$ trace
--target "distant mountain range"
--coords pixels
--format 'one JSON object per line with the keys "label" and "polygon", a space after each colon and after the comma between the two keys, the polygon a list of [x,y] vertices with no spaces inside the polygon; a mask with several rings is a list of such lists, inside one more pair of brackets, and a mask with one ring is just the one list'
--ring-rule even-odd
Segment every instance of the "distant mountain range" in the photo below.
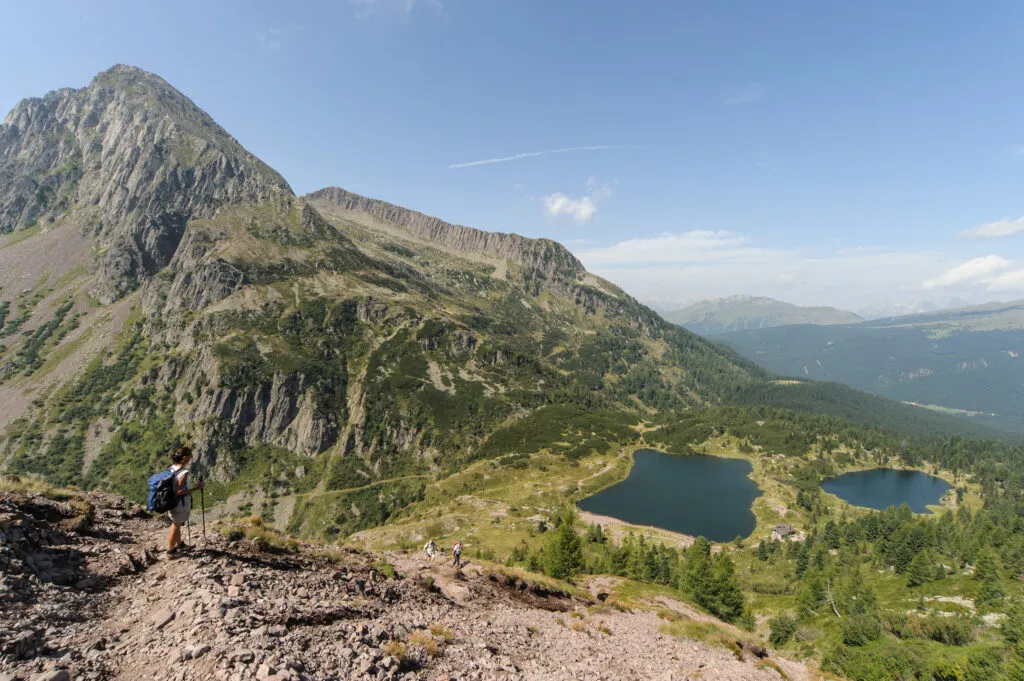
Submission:
{"label": "distant mountain range", "polygon": [[995,303],[930,313],[902,316],[844,325],[805,324],[752,328],[707,333],[768,370],[783,375],[837,382],[895,400],[928,406],[1010,431],[1024,432],[1024,300],[1007,303]]}
{"label": "distant mountain range", "polygon": [[766,297],[738,295],[731,297],[702,301],[682,309],[665,313],[664,318],[699,334],[708,335],[751,329],[758,329],[798,324],[813,324],[822,325],[849,324],[864,321],[858,314],[830,307],[803,307]]}

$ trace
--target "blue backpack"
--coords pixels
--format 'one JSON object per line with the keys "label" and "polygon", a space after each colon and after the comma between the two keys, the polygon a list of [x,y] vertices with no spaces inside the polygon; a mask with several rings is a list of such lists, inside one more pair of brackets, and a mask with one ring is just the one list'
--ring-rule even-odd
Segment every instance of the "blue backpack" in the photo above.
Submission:
{"label": "blue backpack", "polygon": [[161,512],[169,511],[177,506],[179,502],[176,486],[176,471],[169,469],[152,475],[148,481],[148,498],[147,507],[150,511]]}

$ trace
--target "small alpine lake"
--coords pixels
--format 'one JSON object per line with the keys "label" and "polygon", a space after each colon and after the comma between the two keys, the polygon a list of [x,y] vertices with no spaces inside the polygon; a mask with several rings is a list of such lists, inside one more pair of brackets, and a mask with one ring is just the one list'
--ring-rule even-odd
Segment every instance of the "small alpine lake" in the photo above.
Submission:
{"label": "small alpine lake", "polygon": [[648,449],[635,451],[633,465],[626,479],[580,501],[578,507],[584,511],[612,517],[632,524],[645,525],[722,542],[749,535],[757,524],[751,505],[762,492],[748,476],[753,466],[746,460],[699,455],[679,456]]}
{"label": "small alpine lake", "polygon": [[834,495],[852,505],[881,510],[906,503],[914,513],[927,513],[929,505],[937,505],[951,485],[944,480],[922,472],[880,468],[847,473],[823,480],[821,486],[824,491]]}

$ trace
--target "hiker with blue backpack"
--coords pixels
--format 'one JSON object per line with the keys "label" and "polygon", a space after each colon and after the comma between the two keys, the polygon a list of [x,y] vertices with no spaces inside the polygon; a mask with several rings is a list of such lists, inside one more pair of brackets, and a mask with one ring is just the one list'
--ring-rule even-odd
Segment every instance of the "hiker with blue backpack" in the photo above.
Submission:
{"label": "hiker with blue backpack", "polygon": [[201,481],[194,486],[190,484],[188,466],[192,459],[192,450],[188,447],[183,446],[176,449],[172,456],[172,465],[166,470],[152,476],[149,481],[149,490],[148,509],[158,512],[166,512],[171,521],[167,544],[167,555],[172,558],[182,551],[186,551],[193,548],[182,540],[181,527],[188,522],[191,513],[193,492],[202,490],[205,484]]}

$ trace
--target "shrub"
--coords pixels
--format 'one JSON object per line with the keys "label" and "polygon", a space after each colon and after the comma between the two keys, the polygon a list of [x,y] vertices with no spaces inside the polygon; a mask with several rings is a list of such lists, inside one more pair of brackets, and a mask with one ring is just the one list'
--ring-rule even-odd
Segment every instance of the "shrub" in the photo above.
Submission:
{"label": "shrub", "polygon": [[386,561],[379,561],[374,563],[372,567],[390,579],[398,579],[399,575],[393,565]]}
{"label": "shrub", "polygon": [[910,625],[910,618],[905,612],[892,610],[887,610],[880,613],[880,618],[883,629],[887,632],[901,639],[907,638],[913,635]]}
{"label": "shrub", "polygon": [[797,620],[793,617],[787,614],[783,614],[769,620],[770,633],[769,640],[772,645],[778,647],[784,645],[791,639],[797,628]]}
{"label": "shrub", "polygon": [[974,640],[974,628],[969,618],[960,615],[952,617],[946,617],[934,614],[921,621],[919,626],[922,637],[948,645],[965,646]]}
{"label": "shrub", "polygon": [[878,618],[873,615],[857,615],[842,619],[841,627],[843,643],[850,646],[862,646],[871,641],[877,640],[882,635],[881,626]]}

